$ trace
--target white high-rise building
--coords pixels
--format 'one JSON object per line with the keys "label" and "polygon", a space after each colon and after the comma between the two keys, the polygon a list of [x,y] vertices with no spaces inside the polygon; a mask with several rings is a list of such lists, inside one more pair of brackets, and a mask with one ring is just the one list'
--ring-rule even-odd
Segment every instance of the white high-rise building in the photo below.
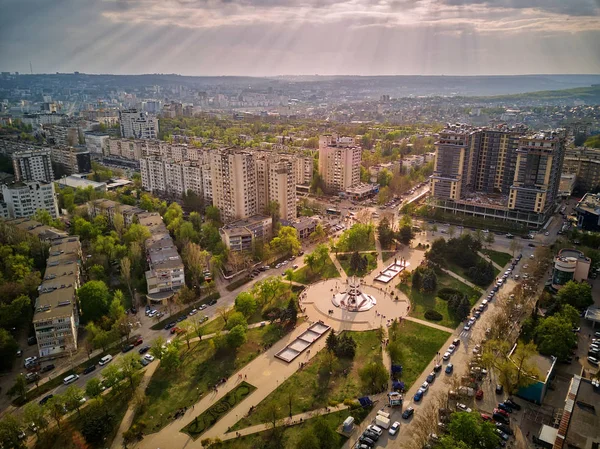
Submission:
{"label": "white high-rise building", "polygon": [[362,151],[360,147],[355,145],[353,137],[341,137],[336,134],[320,136],[319,141],[319,172],[323,179],[327,189],[334,191],[343,191],[350,187],[360,183],[360,168]]}
{"label": "white high-rise building", "polygon": [[295,219],[297,215],[296,208],[296,188],[294,166],[292,160],[284,160],[269,165],[269,176],[268,195],[270,201],[276,201],[279,205],[279,215],[280,219],[289,220]]}
{"label": "white high-rise building", "polygon": [[159,126],[158,118],[146,112],[142,112],[136,109],[128,109],[126,110],[119,111],[119,119],[122,137],[126,138],[147,139],[154,139],[158,138]]}
{"label": "white high-rise building", "polygon": [[8,213],[9,218],[25,218],[33,216],[37,210],[47,210],[53,218],[58,218],[58,207],[53,183],[35,182],[35,181],[30,182],[16,183],[9,186],[5,185],[2,186],[2,192]]}
{"label": "white high-rise building", "polygon": [[26,151],[18,151],[12,154],[12,158],[15,177],[16,181],[35,181],[52,182],[54,177],[51,160],[51,150],[48,148],[42,148],[38,149],[33,149]]}

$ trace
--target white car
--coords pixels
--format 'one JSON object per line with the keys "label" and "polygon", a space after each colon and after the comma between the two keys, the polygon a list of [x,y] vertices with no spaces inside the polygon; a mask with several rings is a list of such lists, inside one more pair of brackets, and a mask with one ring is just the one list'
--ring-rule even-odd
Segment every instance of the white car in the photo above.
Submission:
{"label": "white car", "polygon": [[480,351],[481,347],[478,343],[473,349],[473,354],[478,354]]}
{"label": "white car", "polygon": [[448,353],[449,351],[452,355],[453,354],[456,348],[457,347],[453,344],[451,344],[448,349]]}
{"label": "white car", "polygon": [[444,361],[449,360],[449,359],[451,355],[451,353],[447,352],[445,352],[442,358],[443,358]]}
{"label": "white car", "polygon": [[590,364],[597,366],[599,365],[599,360],[597,358],[590,356],[588,356],[587,359]]}
{"label": "white car", "polygon": [[464,404],[460,403],[457,403],[456,406],[457,409],[461,411],[467,412],[468,413],[472,412],[472,409],[468,407]]}
{"label": "white car", "polygon": [[398,432],[400,427],[400,423],[397,421],[395,421],[389,429],[388,431],[390,435],[394,435]]}
{"label": "white car", "polygon": [[375,433],[380,436],[383,434],[383,429],[376,425],[369,425],[367,428],[368,431]]}
{"label": "white car", "polygon": [[155,357],[153,355],[149,354],[145,354],[143,358],[150,362],[151,362],[155,360]]}
{"label": "white car", "polygon": [[426,381],[422,384],[421,388],[424,392],[428,390],[429,387],[429,383]]}
{"label": "white car", "polygon": [[468,323],[462,328],[466,331],[470,331],[471,325]]}

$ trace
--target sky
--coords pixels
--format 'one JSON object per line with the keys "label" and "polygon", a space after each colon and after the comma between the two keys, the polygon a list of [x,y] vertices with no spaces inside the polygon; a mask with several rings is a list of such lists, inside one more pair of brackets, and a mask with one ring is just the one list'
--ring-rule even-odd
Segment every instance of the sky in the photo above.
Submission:
{"label": "sky", "polygon": [[29,73],[31,62],[34,73],[73,72],[127,74],[156,73],[176,73],[186,75],[234,75],[257,76],[293,75],[427,75],[600,74],[600,0],[210,0],[0,0],[0,70]]}

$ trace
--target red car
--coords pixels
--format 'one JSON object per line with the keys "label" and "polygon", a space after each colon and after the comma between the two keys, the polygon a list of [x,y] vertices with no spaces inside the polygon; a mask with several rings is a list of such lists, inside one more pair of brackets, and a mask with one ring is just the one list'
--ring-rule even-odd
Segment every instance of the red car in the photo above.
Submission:
{"label": "red car", "polygon": [[479,389],[476,393],[475,397],[477,400],[481,400],[483,398],[484,394],[483,390],[481,389]]}
{"label": "red car", "polygon": [[503,410],[496,408],[495,408],[493,412],[499,414],[507,418],[511,418],[510,417],[509,413]]}
{"label": "red car", "polygon": [[143,343],[143,339],[141,338],[137,339],[134,343],[134,346],[138,346],[142,344]]}
{"label": "red car", "polygon": [[483,420],[486,421],[491,421],[492,419],[492,417],[486,414],[482,413],[480,415]]}

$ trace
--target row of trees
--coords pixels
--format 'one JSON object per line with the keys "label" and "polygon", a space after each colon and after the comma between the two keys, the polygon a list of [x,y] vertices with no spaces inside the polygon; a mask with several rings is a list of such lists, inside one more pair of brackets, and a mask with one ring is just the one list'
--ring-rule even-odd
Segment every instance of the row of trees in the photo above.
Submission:
{"label": "row of trees", "polygon": [[386,216],[381,220],[377,228],[378,238],[383,249],[389,249],[396,239],[404,245],[409,245],[414,237],[410,217],[404,216],[401,221],[399,230],[396,233],[392,228],[389,220]]}

